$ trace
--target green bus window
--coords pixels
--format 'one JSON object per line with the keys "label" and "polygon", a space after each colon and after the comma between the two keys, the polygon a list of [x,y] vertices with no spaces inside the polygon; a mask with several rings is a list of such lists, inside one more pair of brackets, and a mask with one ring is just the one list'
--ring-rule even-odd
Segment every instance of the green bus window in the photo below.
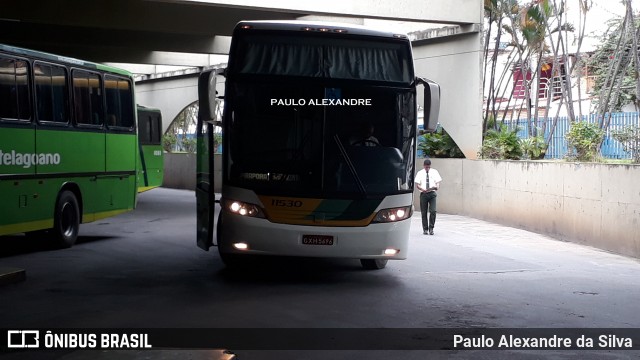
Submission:
{"label": "green bus window", "polygon": [[64,67],[46,64],[36,63],[34,67],[35,90],[36,96],[36,104],[38,120],[43,121],[62,123],[67,123],[68,119],[68,89],[66,71]]}
{"label": "green bus window", "polygon": [[151,135],[151,123],[152,117],[148,115],[144,114],[138,118],[138,127],[139,127],[138,131],[140,144],[146,145],[151,143],[150,133]]}
{"label": "green bus window", "polygon": [[83,71],[76,70],[72,73],[73,83],[74,105],[75,120],[77,124],[90,125],[103,125],[103,111],[101,85],[101,81],[99,75]]}
{"label": "green bus window", "polygon": [[161,119],[158,114],[152,113],[154,114],[146,114],[139,118],[138,122],[140,138],[141,143],[146,144],[157,145],[161,143],[161,128]]}
{"label": "green bus window", "polygon": [[150,140],[152,144],[161,144],[161,118],[158,116],[154,116],[156,117],[152,117],[150,123],[151,127],[150,132]]}
{"label": "green bus window", "polygon": [[132,86],[129,80],[108,76],[105,78],[105,92],[106,102],[107,122],[109,126],[121,127],[130,129],[134,129],[134,110]]}
{"label": "green bus window", "polygon": [[26,61],[0,57],[0,118],[15,120],[29,120],[31,111],[29,98],[28,77],[28,64]]}

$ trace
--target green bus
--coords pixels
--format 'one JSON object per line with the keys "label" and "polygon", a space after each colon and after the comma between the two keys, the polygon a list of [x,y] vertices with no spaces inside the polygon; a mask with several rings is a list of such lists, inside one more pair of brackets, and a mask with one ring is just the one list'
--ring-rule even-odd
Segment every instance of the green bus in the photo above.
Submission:
{"label": "green bus", "polygon": [[138,143],[133,78],[129,72],[96,63],[0,44],[0,235],[19,233],[39,233],[44,230],[59,247],[70,247],[75,243],[79,230],[79,224],[93,221],[133,210],[136,204]]}
{"label": "green bus", "polygon": [[139,150],[140,155],[138,158],[138,192],[143,192],[161,186],[163,181],[163,152],[161,138],[162,140],[162,118],[160,109],[143,106],[138,103],[137,108],[138,128]]}
{"label": "green bus", "polygon": [[[202,72],[199,82],[199,103],[196,193],[198,246],[206,250],[217,244],[221,259],[227,265],[243,263],[254,255],[263,255],[360,259],[365,269],[383,269],[389,260],[402,260],[407,258],[413,200],[419,96],[424,99],[424,129],[431,131],[436,128],[440,98],[439,84],[415,76],[411,44],[406,35],[343,24],[253,21],[238,23],[233,32],[227,68]],[[214,128],[222,126],[223,142],[220,211],[218,221],[214,222],[214,164],[212,155]],[[375,129],[375,139],[362,131]]]}

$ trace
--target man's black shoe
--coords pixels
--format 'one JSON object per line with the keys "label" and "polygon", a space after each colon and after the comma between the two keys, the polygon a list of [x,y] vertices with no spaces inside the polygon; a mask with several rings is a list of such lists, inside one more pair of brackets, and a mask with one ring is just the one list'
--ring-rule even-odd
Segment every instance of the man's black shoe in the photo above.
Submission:
{"label": "man's black shoe", "polygon": [[423,235],[427,235],[428,233],[427,229],[426,231],[425,229],[423,232]]}
{"label": "man's black shoe", "polygon": [[430,235],[434,235],[434,230],[432,229],[430,229],[429,232]]}

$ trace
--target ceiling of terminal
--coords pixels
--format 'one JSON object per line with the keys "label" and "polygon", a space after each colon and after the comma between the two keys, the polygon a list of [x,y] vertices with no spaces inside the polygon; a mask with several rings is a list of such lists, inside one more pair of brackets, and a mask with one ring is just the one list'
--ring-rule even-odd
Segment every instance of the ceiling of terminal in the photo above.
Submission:
{"label": "ceiling of terminal", "polygon": [[180,2],[128,0],[59,0],[53,1],[22,0],[1,3],[0,8],[0,43],[29,48],[99,62],[153,63],[151,52],[206,54],[223,53],[228,46],[228,37],[236,22],[245,19],[294,19],[302,15],[292,13],[227,7]]}
{"label": "ceiling of terminal", "polygon": [[[220,57],[212,54],[226,54],[230,43],[230,35],[235,24],[241,20],[291,20],[309,15],[314,16],[352,17],[392,20],[428,20],[453,24],[465,24],[474,23],[473,10],[468,0],[447,0],[446,4],[438,0],[325,0],[321,2],[278,0],[267,2],[252,0],[59,0],[52,1],[33,0],[18,0],[0,2],[0,43],[33,49],[96,62],[166,65],[195,66],[215,65]],[[465,11],[456,11],[465,3]]]}

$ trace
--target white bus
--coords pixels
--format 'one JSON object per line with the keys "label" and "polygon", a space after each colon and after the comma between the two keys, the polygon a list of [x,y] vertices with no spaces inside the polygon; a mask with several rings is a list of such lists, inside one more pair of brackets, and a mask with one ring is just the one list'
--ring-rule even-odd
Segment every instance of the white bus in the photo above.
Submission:
{"label": "white bus", "polygon": [[[198,162],[196,193],[198,213],[198,245],[207,251],[214,243],[214,233],[221,258],[227,266],[241,262],[249,255],[269,255],[360,259],[365,269],[384,269],[388,260],[407,258],[414,185],[418,98],[424,96],[425,129],[434,129],[437,123],[440,91],[438,84],[415,77],[410,40],[405,35],[346,25],[299,22],[272,22],[252,21],[239,23],[234,29],[227,68],[202,72],[199,85]],[[221,211],[214,230],[213,135],[215,126],[222,126],[223,140]],[[417,92],[418,85],[423,85],[422,93]],[[364,135],[363,130],[376,132]]]}

